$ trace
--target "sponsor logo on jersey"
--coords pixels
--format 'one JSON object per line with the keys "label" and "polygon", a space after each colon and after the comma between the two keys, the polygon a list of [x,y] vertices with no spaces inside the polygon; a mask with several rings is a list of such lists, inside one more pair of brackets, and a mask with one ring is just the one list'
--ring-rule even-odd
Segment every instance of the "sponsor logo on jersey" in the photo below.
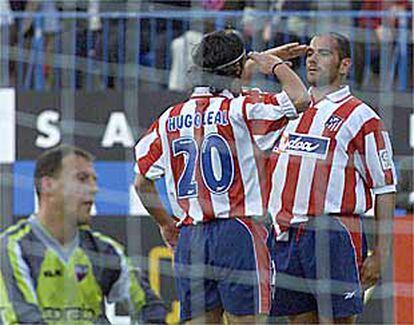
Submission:
{"label": "sponsor logo on jersey", "polygon": [[95,320],[97,315],[93,309],[87,308],[70,307],[66,308],[59,308],[45,307],[42,311],[43,316],[45,320],[52,321],[91,321]]}
{"label": "sponsor logo on jersey", "polygon": [[325,124],[325,127],[329,130],[333,132],[337,131],[342,123],[343,121],[341,118],[335,115],[332,115]]}
{"label": "sponsor logo on jersey", "polygon": [[77,264],[76,266],[75,264],[75,271],[76,277],[78,281],[79,282],[83,280],[86,276],[88,272],[89,267],[88,266],[88,265],[81,264]]}
{"label": "sponsor logo on jersey", "polygon": [[308,135],[296,133],[291,133],[287,134],[283,134],[279,142],[276,146],[274,150],[279,153],[285,152],[294,155],[304,156],[306,157],[320,159],[325,159],[329,148],[330,139],[325,137],[320,136]]}

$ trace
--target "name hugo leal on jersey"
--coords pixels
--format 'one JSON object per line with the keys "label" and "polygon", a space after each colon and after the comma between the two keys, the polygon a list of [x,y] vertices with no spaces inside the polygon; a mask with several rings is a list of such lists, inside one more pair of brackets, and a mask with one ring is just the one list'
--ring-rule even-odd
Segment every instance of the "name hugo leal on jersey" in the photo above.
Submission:
{"label": "name hugo leal on jersey", "polygon": [[279,141],[274,148],[273,151],[277,153],[285,153],[319,159],[325,159],[328,151],[330,140],[329,138],[321,136],[310,135],[291,132],[292,133],[283,133]]}

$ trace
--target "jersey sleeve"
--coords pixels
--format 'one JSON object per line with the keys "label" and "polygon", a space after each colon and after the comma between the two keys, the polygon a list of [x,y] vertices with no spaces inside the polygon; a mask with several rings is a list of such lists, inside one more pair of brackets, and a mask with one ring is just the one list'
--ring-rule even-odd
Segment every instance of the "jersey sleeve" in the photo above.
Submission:
{"label": "jersey sleeve", "polygon": [[255,100],[250,97],[246,98],[244,113],[244,118],[252,136],[257,146],[262,150],[270,150],[274,145],[281,135],[289,120],[298,116],[296,109],[286,93],[283,90],[281,93],[275,94],[266,94],[261,97],[260,100]]}
{"label": "jersey sleeve", "polygon": [[0,237],[0,250],[1,254],[0,265],[0,324],[29,323],[46,324],[42,317],[41,311],[38,305],[38,300],[30,270],[27,264],[23,258],[20,246],[18,242],[7,237]]}
{"label": "jersey sleeve", "polygon": [[122,247],[117,245],[116,250],[121,257],[120,262],[121,271],[119,276],[112,286],[109,293],[108,298],[108,302],[116,302],[127,303],[129,307],[131,318],[138,320],[144,324],[149,323],[164,323],[167,313],[167,309],[161,299],[153,292],[145,278],[141,274],[140,270],[132,265],[130,260],[122,251]]}
{"label": "jersey sleeve", "polygon": [[395,192],[397,181],[395,168],[393,160],[393,153],[391,144],[388,133],[385,129],[382,121],[378,118],[373,118],[365,122],[355,139],[355,143],[358,154],[358,158],[355,165],[360,174],[364,179],[368,186],[372,190],[374,194],[379,194]]}
{"label": "jersey sleeve", "polygon": [[161,140],[159,129],[159,120],[157,120],[149,129],[138,142],[135,146],[135,172],[140,174],[149,179],[154,180],[159,178],[163,176],[165,172],[165,165],[164,161],[162,145]]}

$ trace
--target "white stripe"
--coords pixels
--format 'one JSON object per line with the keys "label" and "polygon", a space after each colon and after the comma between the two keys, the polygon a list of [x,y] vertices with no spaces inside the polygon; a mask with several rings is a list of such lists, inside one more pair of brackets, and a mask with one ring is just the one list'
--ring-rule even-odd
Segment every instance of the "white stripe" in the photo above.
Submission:
{"label": "white stripe", "polygon": [[395,168],[395,165],[393,161],[393,152],[391,143],[388,132],[382,131],[382,136],[384,140],[385,147],[389,155],[389,159],[391,163],[391,170],[393,177],[393,184],[396,185],[397,183],[397,176]]}
{"label": "white stripe", "polygon": [[143,157],[147,155],[150,149],[151,144],[157,139],[157,134],[156,130],[153,130],[152,132],[144,136],[138,143],[135,147],[135,159],[136,161]]}
{"label": "white stripe", "polygon": [[379,149],[376,144],[375,137],[373,133],[371,133],[365,136],[365,156],[367,164],[367,167],[370,172],[373,183],[373,188],[380,187],[385,185],[385,176],[380,160],[378,153]]}
{"label": "white stripe", "polygon": [[[210,192],[210,197],[215,217],[220,218],[229,218],[230,205],[228,192],[220,194],[217,194]],[[219,111],[221,105],[224,100],[223,98],[212,98],[209,106],[205,112],[215,112]],[[213,123],[209,125],[205,125],[204,130],[204,138],[209,134],[218,133],[217,125]],[[222,174],[221,166],[219,161],[214,162],[214,158],[217,158],[217,156],[212,157],[213,163],[214,172],[217,176]],[[212,115],[215,116],[215,114]]]}
{"label": "white stripe", "polygon": [[[345,188],[345,168],[349,157],[348,156],[347,152],[349,144],[360,130],[363,124],[371,118],[375,116],[372,111],[363,105],[358,105],[343,123],[335,138],[337,142],[333,157],[331,174],[328,183],[324,212],[327,213],[337,213],[341,211],[342,201]],[[365,196],[364,189],[361,193],[361,179],[356,175],[357,186],[354,190],[357,192],[355,213],[366,211],[358,209],[364,208]],[[360,173],[365,177],[365,169],[359,152],[355,151],[354,154],[354,160],[355,166]],[[363,197],[359,197],[360,193]]]}
{"label": "white stripe", "polygon": [[0,140],[0,163],[11,163],[15,161],[16,139],[16,120],[15,97],[15,90],[12,88],[7,88],[3,89],[0,89],[1,113],[0,125],[0,129],[2,132],[2,136]]}
{"label": "white stripe", "polygon": [[272,132],[264,135],[254,135],[253,137],[256,144],[259,148],[259,149],[263,151],[270,150],[274,147],[276,142],[283,132],[284,128],[282,128],[277,131]]}
{"label": "white stripe", "polygon": [[255,241],[254,236],[251,231],[249,227],[241,220],[237,218],[235,219],[247,230],[250,235],[254,251],[256,270],[256,275],[258,286],[259,313],[260,312],[262,312],[262,296],[260,276],[260,270],[258,261],[258,257],[256,249]]}
{"label": "white stripe", "polygon": [[[361,291],[361,283],[360,276],[358,268],[357,251],[351,234],[348,229],[342,222],[339,218],[336,218],[341,226],[343,227],[348,235],[352,246],[354,250],[354,260],[355,270],[358,277],[358,281],[360,288]],[[360,225],[358,230],[359,232],[361,231],[361,227]]]}
{"label": "white stripe", "polygon": [[16,256],[16,258],[17,262],[16,262],[23,280],[29,289],[32,295],[32,299],[37,303],[38,303],[37,295],[31,275],[29,267],[26,263],[22,256],[22,254],[20,246],[17,241],[13,241],[9,243],[9,244],[13,245],[13,249]]}
{"label": "white stripe", "polygon": [[[188,214],[196,221],[203,221],[203,215],[201,207],[199,201],[199,197],[193,197],[188,199],[189,205],[189,209]],[[180,115],[189,115],[194,116],[196,109],[196,100],[191,100],[185,103],[181,111]],[[188,127],[183,127],[180,131],[180,137],[188,136],[194,139],[194,127],[186,128]],[[196,169],[194,171],[194,179],[195,175]],[[195,168],[199,168],[196,164]],[[197,154],[200,154],[199,150]],[[198,158],[199,160],[199,155]]]}
{"label": "white stripe", "polygon": [[159,122],[159,133],[161,138],[162,148],[163,152],[167,154],[164,155],[165,162],[165,166],[170,170],[165,173],[166,190],[169,200],[174,216],[179,218],[184,219],[186,215],[183,209],[179,205],[177,201],[177,197],[176,188],[172,172],[171,172],[171,166],[170,149],[166,129],[166,123],[170,113],[171,109],[169,109],[160,117]]}
{"label": "white stripe", "polygon": [[273,221],[276,226],[276,215],[280,212],[282,205],[282,192],[286,184],[286,174],[289,156],[285,153],[281,153],[278,159],[277,166],[273,173],[272,177],[272,181],[270,194],[268,208],[273,220]]}
{"label": "white stripe", "polygon": [[[319,196],[320,193],[311,193],[312,184],[315,176],[314,173],[316,166],[317,160],[314,158],[302,156],[302,161],[300,167],[293,208],[293,215],[306,215],[309,207],[310,199],[310,195],[317,195],[316,200],[316,205],[319,207],[321,198]],[[327,120],[331,117],[332,113],[338,108],[338,104],[330,103],[322,109],[319,109],[314,117],[308,132],[306,134],[322,136]],[[328,161],[324,160],[325,164]]]}
{"label": "white stripe", "polygon": [[236,151],[244,192],[245,216],[263,215],[261,191],[258,172],[254,157],[254,153],[253,144],[249,136],[249,132],[247,126],[242,118],[241,103],[237,100],[231,101],[229,112],[231,126],[234,134]]}
{"label": "white stripe", "polygon": [[251,104],[247,103],[249,104],[246,104],[246,115],[248,120],[257,120],[276,121],[283,117],[284,115],[283,111],[282,110],[279,106],[277,106],[270,104],[259,103]]}
{"label": "white stripe", "polygon": [[355,204],[355,208],[353,212],[356,214],[360,214],[366,211],[367,206],[365,205],[367,204],[366,200],[364,184],[361,177],[357,173],[356,178],[357,182],[354,190],[355,192],[355,196],[356,200]]}

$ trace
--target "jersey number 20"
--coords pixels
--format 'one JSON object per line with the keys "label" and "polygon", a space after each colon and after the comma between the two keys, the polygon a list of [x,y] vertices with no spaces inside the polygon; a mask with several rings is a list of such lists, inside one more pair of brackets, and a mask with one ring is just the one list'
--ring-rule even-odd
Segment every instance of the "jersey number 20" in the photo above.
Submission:
{"label": "jersey number 20", "polygon": [[[174,157],[184,154],[185,165],[184,169],[180,177],[177,185],[178,191],[178,198],[198,197],[198,187],[195,178],[195,170],[198,159],[199,151],[201,151],[199,162],[203,182],[210,192],[217,194],[222,194],[227,192],[233,181],[234,177],[234,165],[230,147],[226,140],[220,134],[209,134],[204,139],[199,149],[197,144],[194,138],[186,136],[177,139],[172,142],[172,148]],[[217,161],[219,161],[220,166],[217,166]],[[220,175],[216,175],[221,171]]]}

